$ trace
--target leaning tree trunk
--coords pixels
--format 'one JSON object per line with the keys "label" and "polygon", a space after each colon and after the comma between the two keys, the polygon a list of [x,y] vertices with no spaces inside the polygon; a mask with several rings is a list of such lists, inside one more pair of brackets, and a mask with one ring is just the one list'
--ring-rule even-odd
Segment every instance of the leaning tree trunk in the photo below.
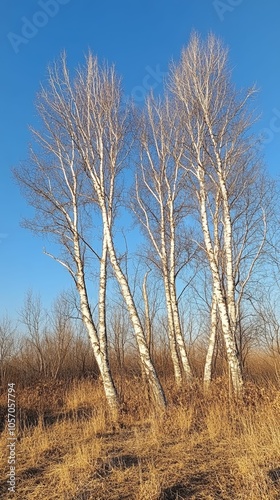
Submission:
{"label": "leaning tree trunk", "polygon": [[169,283],[169,279],[166,272],[164,270],[164,284],[166,303],[167,312],[168,328],[168,337],[170,353],[173,366],[175,381],[176,384],[179,388],[182,384],[182,375],[181,371],[179,355],[178,353],[175,332],[174,318],[173,314]]}
{"label": "leaning tree trunk", "polygon": [[170,279],[170,291],[172,310],[173,319],[174,323],[175,339],[180,356],[181,363],[184,376],[187,381],[190,381],[192,378],[192,373],[188,357],[184,338],[183,337],[182,329],[181,327],[177,300],[175,283],[172,276]]}
{"label": "leaning tree trunk", "polygon": [[100,263],[99,297],[99,301],[98,303],[99,309],[98,320],[99,318],[98,328],[100,348],[100,354],[102,358],[103,374],[103,382],[106,393],[110,395],[110,400],[114,399],[114,407],[118,408],[119,400],[112,376],[109,362],[108,347],[107,331],[106,318],[106,298],[107,276],[107,252],[108,254],[107,244],[103,236],[103,245],[101,258]]}
{"label": "leaning tree trunk", "polygon": [[160,407],[166,407],[166,401],[163,389],[158,378],[156,371],[152,362],[147,342],[136,307],[127,279],[124,274],[117,259],[112,237],[107,218],[106,207],[102,206],[102,214],[104,227],[110,260],[117,280],[119,285],[125,302],[127,306],[130,317],[134,330],[139,352],[140,358],[152,395],[153,400],[156,405]]}
{"label": "leaning tree trunk", "polygon": [[166,224],[163,203],[161,203],[161,256],[163,276],[166,301],[168,320],[168,334],[171,357],[174,371],[176,385],[181,387],[183,379],[181,368],[188,379],[190,375],[190,368],[186,354],[183,338],[181,333],[181,329],[177,302],[174,276],[175,268],[175,233],[173,225],[173,202],[168,203],[169,208],[170,228],[170,240],[169,259],[168,254],[166,240]]}
{"label": "leaning tree trunk", "polygon": [[211,316],[210,333],[208,346],[205,363],[204,370],[204,389],[207,391],[212,380],[213,376],[213,359],[215,348],[216,343],[217,327],[217,303],[213,293],[211,308]]}
{"label": "leaning tree trunk", "polygon": [[[80,305],[83,322],[86,327],[92,346],[94,354],[100,373],[102,381],[107,402],[111,410],[113,417],[117,415],[119,407],[119,401],[116,389],[112,377],[108,359],[107,348],[105,337],[105,331],[104,316],[101,311],[101,339],[99,339],[97,330],[94,323],[88,299],[81,256],[80,252],[78,236],[75,240],[74,245],[77,269],[76,278],[76,285],[80,299]],[[100,273],[100,296],[101,302],[98,306],[102,309],[104,307],[106,272],[106,262],[101,260]],[[104,246],[102,256],[104,258]]]}
{"label": "leaning tree trunk", "polygon": [[179,353],[182,368],[185,379],[188,381],[192,378],[192,373],[186,349],[186,347],[182,332],[179,313],[177,297],[176,291],[175,274],[175,267],[176,263],[175,252],[175,243],[176,239],[174,217],[174,206],[172,197],[168,205],[169,209],[170,233],[170,261],[169,284],[170,296],[172,311],[173,320],[174,326],[175,340]]}
{"label": "leaning tree trunk", "polygon": [[148,272],[146,272],[144,278],[142,288],[142,292],[144,303],[144,312],[145,322],[144,326],[145,330],[145,333],[150,354],[152,355],[152,323],[150,315],[150,310],[148,293],[147,288],[147,280]]}

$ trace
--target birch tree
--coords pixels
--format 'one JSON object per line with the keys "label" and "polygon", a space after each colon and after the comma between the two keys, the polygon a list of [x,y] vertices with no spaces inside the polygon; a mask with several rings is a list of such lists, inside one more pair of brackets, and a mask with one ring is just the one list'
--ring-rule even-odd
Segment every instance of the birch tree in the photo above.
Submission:
{"label": "birch tree", "polygon": [[217,337],[217,302],[214,293],[212,295],[211,311],[210,320],[210,331],[208,345],[205,362],[204,369],[204,378],[203,376],[204,388],[207,390],[212,379],[213,375],[213,360]]}
{"label": "birch tree", "polygon": [[[71,85],[65,55],[59,63],[50,68],[48,86],[42,89],[38,97],[37,110],[43,124],[39,130],[32,130],[36,143],[30,151],[30,163],[17,169],[15,175],[26,197],[35,210],[35,218],[25,222],[25,226],[36,232],[51,235],[62,251],[58,254],[46,252],[69,272],[74,282],[80,298],[80,312],[88,333],[102,380],[107,400],[113,414],[118,410],[118,397],[111,373],[109,364],[105,312],[107,253],[107,244],[104,234],[102,240],[101,251],[98,250],[98,232],[94,243],[97,250],[93,248],[89,228],[93,229],[91,218],[95,212],[95,201],[90,189],[75,143],[75,92]],[[89,298],[88,256],[95,257],[99,264],[99,296],[98,301],[99,313],[98,324],[94,321]]]}
{"label": "birch tree", "polygon": [[[251,225],[250,214],[256,194],[252,195],[256,180],[261,172],[255,143],[250,136],[250,128],[253,123],[250,103],[255,93],[254,88],[239,93],[232,83],[227,61],[227,51],[218,39],[211,34],[204,44],[197,35],[193,35],[188,47],[183,52],[180,62],[172,68],[170,82],[171,89],[181,107],[182,127],[185,133],[184,143],[185,149],[183,165],[192,183],[197,204],[204,241],[204,249],[211,272],[213,291],[213,304],[216,303],[221,322],[231,378],[236,394],[242,389],[243,381],[237,342],[238,314],[239,302],[263,247],[265,239],[265,215],[259,202]],[[258,243],[257,232],[262,232],[262,236]],[[254,234],[253,245],[248,243]],[[240,286],[238,299],[237,292],[238,282]],[[239,235],[236,228],[239,223]],[[245,268],[240,264],[246,262]]]}
{"label": "birch tree", "polygon": [[82,166],[90,182],[91,189],[100,211],[104,234],[104,239],[113,271],[118,283],[131,319],[137,343],[142,366],[149,386],[152,398],[156,405],[164,407],[166,403],[163,390],[152,362],[145,334],[129,283],[128,278],[121,266],[121,262],[116,250],[113,233],[113,216],[116,209],[116,202],[119,198],[118,194],[122,187],[120,180],[120,174],[123,168],[128,151],[129,134],[127,110],[123,108],[120,81],[116,74],[114,69],[104,66],[100,69],[96,58],[89,54],[85,70],[80,72],[76,84],[77,91],[75,105],[75,144],[80,156]]}
{"label": "birch tree", "polygon": [[[32,151],[32,168],[18,169],[16,175],[31,203],[36,208],[36,218],[29,225],[56,238],[64,252],[61,257],[48,253],[67,269],[74,281],[80,297],[80,307],[82,318],[90,337],[108,401],[113,410],[118,407],[118,398],[109,367],[106,322],[106,302],[107,266],[109,258],[127,306],[134,329],[142,362],[154,401],[160,405],[165,406],[165,397],[150,357],[149,351],[141,323],[126,276],[121,267],[113,239],[113,226],[120,198],[120,176],[127,154],[128,134],[126,110],[122,107],[120,82],[116,75],[114,68],[99,65],[97,59],[89,54],[84,68],[79,68],[72,79],[70,76],[65,56],[49,70],[49,88],[41,90],[38,107],[39,113],[43,120],[44,127],[42,131],[33,131],[42,148],[39,153]],[[93,256],[99,263],[98,320],[98,325],[94,320],[89,301],[88,284],[88,269]],[[101,245],[95,244],[99,234],[97,227],[101,228]],[[90,229],[95,229],[96,235],[89,237]]]}
{"label": "birch tree", "polygon": [[137,219],[149,240],[157,257],[149,257],[160,271],[163,280],[168,320],[168,333],[170,349],[176,384],[180,385],[185,377],[188,381],[191,377],[191,371],[180,321],[176,283],[179,272],[189,259],[189,254],[185,239],[182,245],[182,234],[185,230],[183,221],[187,214],[186,199],[182,196],[183,190],[183,171],[180,166],[180,161],[184,150],[182,145],[180,128],[174,107],[174,103],[170,103],[168,98],[163,102],[158,102],[151,96],[146,103],[145,115],[143,115],[140,136],[140,164],[136,176],[133,208]]}

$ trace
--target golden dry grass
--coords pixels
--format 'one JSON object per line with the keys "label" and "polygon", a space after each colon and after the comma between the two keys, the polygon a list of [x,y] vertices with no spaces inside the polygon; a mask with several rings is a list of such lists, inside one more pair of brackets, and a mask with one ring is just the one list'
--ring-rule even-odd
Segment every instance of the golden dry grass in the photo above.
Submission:
{"label": "golden dry grass", "polygon": [[[3,452],[0,459],[0,497],[30,500],[90,500],[173,500],[177,499],[272,500],[280,497],[280,393],[276,383],[266,383],[265,387],[260,384],[248,383],[242,401],[234,402],[229,395],[227,384],[221,379],[216,381],[205,396],[198,382],[179,391],[174,389],[172,380],[167,381],[165,389],[170,403],[165,413],[155,414],[151,410],[141,381],[135,378],[126,380],[123,409],[118,424],[111,422],[99,382],[85,380],[71,383],[43,384],[17,391],[17,494],[9,497],[7,493],[7,428],[3,429],[0,439],[0,445]],[[0,402],[3,409],[6,405],[6,395],[2,394]]]}

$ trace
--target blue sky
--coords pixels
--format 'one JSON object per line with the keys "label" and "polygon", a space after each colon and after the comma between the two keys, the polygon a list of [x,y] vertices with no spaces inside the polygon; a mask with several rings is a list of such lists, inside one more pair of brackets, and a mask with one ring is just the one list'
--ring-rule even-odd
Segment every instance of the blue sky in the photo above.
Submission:
{"label": "blue sky", "polygon": [[20,194],[11,174],[11,168],[26,159],[30,136],[27,125],[36,123],[34,103],[39,84],[45,80],[47,65],[59,56],[64,48],[68,55],[69,66],[74,67],[82,60],[89,48],[101,58],[115,64],[118,71],[122,76],[125,93],[133,96],[140,105],[144,95],[151,86],[160,91],[163,74],[167,71],[170,58],[177,59],[183,46],[187,44],[191,32],[195,30],[205,36],[210,31],[221,37],[230,49],[230,62],[234,69],[233,76],[238,86],[243,87],[256,83],[260,91],[256,103],[262,118],[256,128],[257,133],[264,132],[266,138],[264,152],[268,170],[274,176],[279,176],[280,138],[280,32],[279,28],[280,10],[280,0],[126,0],[99,2],[92,0],[2,0],[0,4],[0,37],[1,77],[0,81],[1,129],[0,228],[0,316],[6,312],[14,317],[22,305],[26,291],[30,288],[40,294],[47,307],[62,290],[69,289],[72,285],[70,278],[61,267],[43,254],[44,242],[19,226],[21,220],[32,212]]}

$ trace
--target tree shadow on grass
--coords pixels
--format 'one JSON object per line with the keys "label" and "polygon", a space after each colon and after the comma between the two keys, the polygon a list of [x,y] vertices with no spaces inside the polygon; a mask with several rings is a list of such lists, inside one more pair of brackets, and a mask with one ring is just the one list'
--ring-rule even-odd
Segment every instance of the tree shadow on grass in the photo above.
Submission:
{"label": "tree shadow on grass", "polygon": [[[185,481],[175,484],[170,487],[164,489],[161,494],[159,500],[181,500],[193,498],[200,498],[200,494],[206,492],[208,488],[213,494],[213,484],[211,480],[211,474],[208,472],[205,473],[201,472],[187,477]],[[215,493],[215,497],[217,500],[222,498],[219,489],[216,489]]]}
{"label": "tree shadow on grass", "polygon": [[20,408],[17,415],[17,420],[20,430],[27,429],[38,426],[40,422],[42,425],[47,427],[59,422],[67,420],[73,421],[78,420],[89,420],[93,415],[93,409],[81,407],[75,410],[71,410],[67,412],[53,413],[47,410],[40,412],[39,410],[27,408]]}
{"label": "tree shadow on grass", "polygon": [[95,477],[104,478],[111,474],[115,470],[125,470],[139,465],[139,461],[137,457],[133,455],[127,455],[120,455],[109,459],[105,461],[101,460],[97,469],[95,472]]}
{"label": "tree shadow on grass", "polygon": [[189,498],[194,492],[193,487],[190,491],[190,488],[183,484],[179,483],[168,488],[164,489],[160,497],[160,500],[179,500]]}

